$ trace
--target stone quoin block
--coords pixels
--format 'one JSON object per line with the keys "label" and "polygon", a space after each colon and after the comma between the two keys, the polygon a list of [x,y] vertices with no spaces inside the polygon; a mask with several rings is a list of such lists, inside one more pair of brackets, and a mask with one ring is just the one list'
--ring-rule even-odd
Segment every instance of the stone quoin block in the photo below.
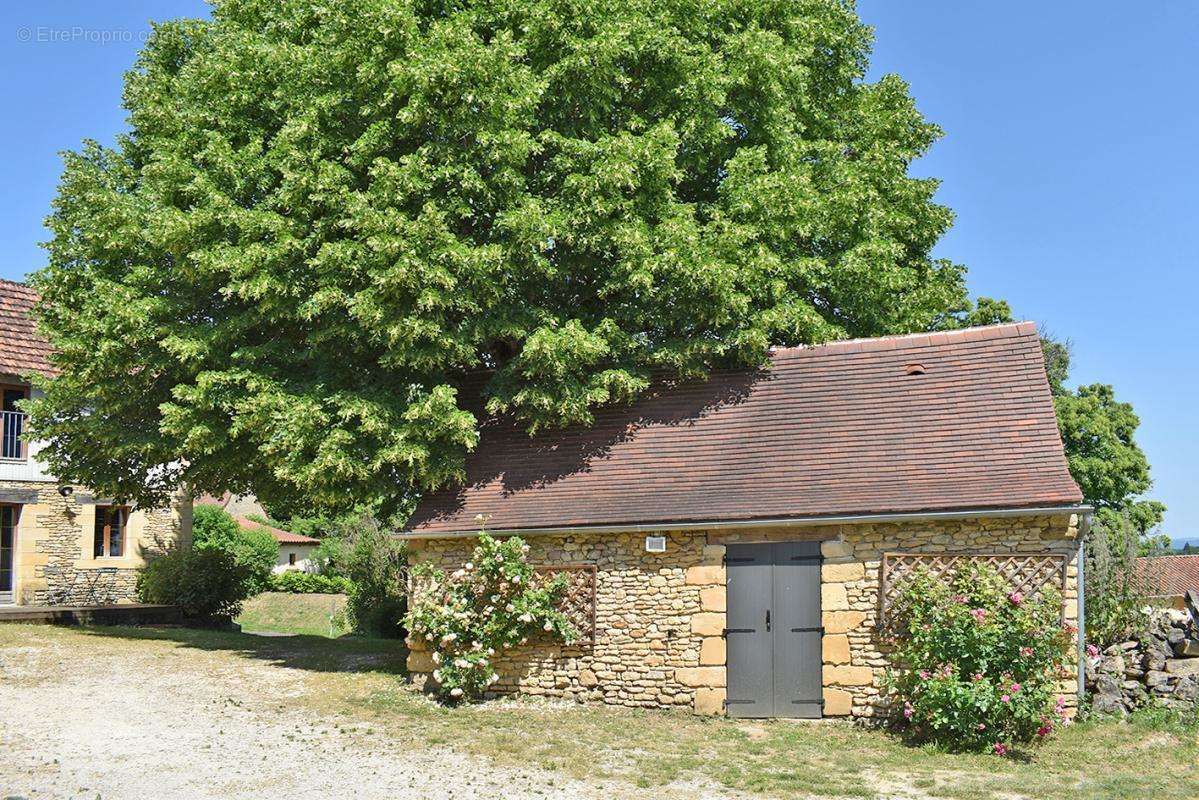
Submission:
{"label": "stone quoin block", "polygon": [[700,590],[701,607],[704,611],[719,612],[726,612],[726,591],[724,587],[720,586],[709,586]]}

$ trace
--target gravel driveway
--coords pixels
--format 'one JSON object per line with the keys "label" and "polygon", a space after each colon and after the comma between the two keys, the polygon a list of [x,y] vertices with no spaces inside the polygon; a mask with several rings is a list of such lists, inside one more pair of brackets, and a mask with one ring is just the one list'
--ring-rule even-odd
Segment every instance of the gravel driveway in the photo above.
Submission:
{"label": "gravel driveway", "polygon": [[0,798],[54,798],[188,800],[192,798],[310,800],[394,798],[712,798],[728,796],[707,787],[675,785],[642,791],[623,783],[582,783],[546,771],[499,768],[481,759],[442,750],[405,751],[379,735],[311,719],[293,704],[304,688],[304,670],[218,652],[171,647],[168,643],[91,637],[31,627],[16,635],[9,628],[0,647]]}

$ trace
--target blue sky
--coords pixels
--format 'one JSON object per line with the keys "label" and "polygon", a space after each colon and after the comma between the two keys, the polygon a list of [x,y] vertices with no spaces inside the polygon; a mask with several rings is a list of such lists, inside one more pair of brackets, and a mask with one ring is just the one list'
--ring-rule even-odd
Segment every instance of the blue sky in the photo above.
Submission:
{"label": "blue sky", "polygon": [[[1195,410],[1188,405],[1199,392],[1193,348],[1199,313],[1199,225],[1195,197],[1199,181],[1199,4],[1186,0],[965,3],[955,0],[859,0],[859,13],[877,31],[871,77],[895,71],[909,82],[920,109],[947,133],[915,171],[943,179],[939,199],[957,212],[957,222],[936,253],[967,265],[972,293],[1006,298],[1021,317],[1036,320],[1074,344],[1074,380],[1114,384],[1119,398],[1132,402],[1143,420],[1139,438],[1154,467],[1154,496],[1169,504],[1165,530],[1175,537],[1199,536],[1199,493],[1191,489],[1199,452]],[[0,11],[0,94],[9,110],[0,132],[6,193],[0,199],[0,276],[17,279],[44,263],[42,226],[62,166],[57,152],[77,147],[85,136],[107,142],[122,128],[121,75],[131,64],[151,19],[207,14],[201,0],[5,4]]]}

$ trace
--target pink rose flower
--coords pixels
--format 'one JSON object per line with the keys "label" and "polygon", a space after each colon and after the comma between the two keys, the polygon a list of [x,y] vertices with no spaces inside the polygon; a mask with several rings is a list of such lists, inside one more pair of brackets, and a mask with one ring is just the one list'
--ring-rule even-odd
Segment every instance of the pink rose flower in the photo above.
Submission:
{"label": "pink rose flower", "polygon": [[921,670],[919,673],[919,677],[923,680],[927,680],[931,674],[926,670]]}
{"label": "pink rose flower", "polygon": [[1001,701],[1005,703],[1009,703],[1011,699],[1009,694],[1005,694],[1001,696]]}
{"label": "pink rose flower", "polygon": [[910,703],[906,702],[905,701],[903,714],[905,719],[909,719],[913,716],[914,710]]}
{"label": "pink rose flower", "polygon": [[1088,657],[1095,658],[1099,656],[1100,652],[1098,648],[1093,644],[1086,644],[1086,652]]}
{"label": "pink rose flower", "polygon": [[1031,647],[1024,646],[1026,647],[1021,647],[1019,652],[1022,657],[1030,657],[1033,655],[1033,651]]}
{"label": "pink rose flower", "polygon": [[1004,756],[1008,753],[1008,749],[1006,745],[1001,742],[995,742],[993,747],[995,754],[1000,756]]}
{"label": "pink rose flower", "polygon": [[984,621],[986,617],[986,610],[981,608],[975,608],[970,611],[971,615],[980,623]]}
{"label": "pink rose flower", "polygon": [[977,724],[977,729],[978,731],[982,731],[986,729],[986,724],[981,722]]}
{"label": "pink rose flower", "polygon": [[1019,606],[1023,602],[1024,598],[1023,594],[1017,591],[1009,593],[1008,598],[1012,604]]}
{"label": "pink rose flower", "polygon": [[1010,688],[1011,692],[1015,693],[1019,692],[1021,688],[1021,684],[1017,683],[1013,683]]}

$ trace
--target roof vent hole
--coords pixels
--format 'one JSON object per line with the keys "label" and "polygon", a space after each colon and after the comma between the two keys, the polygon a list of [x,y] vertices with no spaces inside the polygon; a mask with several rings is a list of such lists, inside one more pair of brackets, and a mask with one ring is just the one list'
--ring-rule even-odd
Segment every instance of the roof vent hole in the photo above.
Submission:
{"label": "roof vent hole", "polygon": [[926,373],[926,369],[924,365],[919,363],[913,363],[905,365],[905,374],[910,376],[915,375],[922,375]]}

